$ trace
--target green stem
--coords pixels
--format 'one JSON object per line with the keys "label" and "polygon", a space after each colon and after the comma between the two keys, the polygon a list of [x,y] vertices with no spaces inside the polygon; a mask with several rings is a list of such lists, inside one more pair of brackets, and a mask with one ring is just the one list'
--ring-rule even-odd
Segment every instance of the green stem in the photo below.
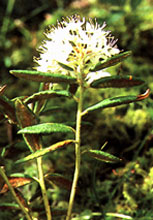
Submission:
{"label": "green stem", "polygon": [[84,90],[82,85],[80,85],[80,93],[79,97],[78,106],[76,122],[76,136],[75,141],[76,139],[75,150],[75,158],[76,156],[75,163],[75,168],[73,180],[71,191],[69,202],[68,210],[67,213],[66,220],[70,220],[71,218],[71,216],[73,205],[76,192],[78,179],[79,177],[80,168],[81,156],[80,152],[81,138],[80,139],[81,133],[81,124],[82,114],[83,96],[83,90]]}
{"label": "green stem", "polygon": [[10,183],[5,173],[6,172],[4,172],[2,167],[0,167],[0,174],[3,178],[8,186],[8,187],[14,198],[18,204],[22,211],[25,215],[27,220],[32,220],[33,219],[30,215],[25,207],[24,207],[19,198],[18,198],[14,189]]}
{"label": "green stem", "polygon": [[39,177],[39,182],[41,189],[43,199],[46,212],[47,220],[52,220],[51,212],[49,202],[48,200],[46,188],[44,178],[42,164],[42,158],[40,157],[37,158],[37,162]]}

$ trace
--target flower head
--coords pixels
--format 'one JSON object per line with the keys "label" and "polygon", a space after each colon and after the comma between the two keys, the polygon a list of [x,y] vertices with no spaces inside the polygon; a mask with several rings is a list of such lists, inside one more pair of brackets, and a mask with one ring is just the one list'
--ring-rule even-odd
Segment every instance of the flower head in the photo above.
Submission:
{"label": "flower head", "polygon": [[[91,19],[87,20],[85,18],[81,18],[78,14],[73,16],[67,17],[60,22],[57,22],[57,26],[51,26],[45,34],[47,38],[39,49],[40,53],[40,58],[35,58],[34,61],[37,62],[38,66],[36,69],[39,71],[57,73],[61,74],[68,75],[78,78],[78,74],[82,74],[81,78],[91,82],[95,78],[100,78],[107,75],[106,71],[91,72],[90,69],[94,68],[94,67],[99,61],[103,61],[120,52],[116,45],[116,42],[112,36],[111,36],[109,31],[104,31],[105,23],[101,26],[95,21]],[[64,68],[60,64],[62,63],[66,65],[71,68],[71,70]]]}

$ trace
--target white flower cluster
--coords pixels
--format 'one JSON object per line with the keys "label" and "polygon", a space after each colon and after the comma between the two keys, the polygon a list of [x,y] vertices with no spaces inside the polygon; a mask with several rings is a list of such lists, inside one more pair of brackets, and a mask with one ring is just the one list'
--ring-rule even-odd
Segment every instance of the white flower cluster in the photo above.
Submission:
{"label": "white flower cluster", "polygon": [[[102,71],[94,72],[90,72],[91,67],[92,68],[100,61],[106,60],[108,58],[119,53],[121,51],[116,47],[116,42],[112,36],[111,36],[109,31],[104,31],[105,23],[101,26],[96,21],[91,19],[87,20],[84,18],[82,18],[78,15],[72,15],[74,16],[67,17],[61,22],[57,22],[57,26],[51,26],[49,30],[45,34],[47,38],[39,48],[40,54],[40,58],[34,58],[34,60],[38,65],[37,70],[43,72],[47,72],[56,73],[73,76],[77,78],[77,74],[81,72],[84,79],[88,80],[88,84],[95,79],[103,77],[108,75],[108,73]],[[59,64],[62,63],[72,68],[74,70],[72,71],[64,68]]]}

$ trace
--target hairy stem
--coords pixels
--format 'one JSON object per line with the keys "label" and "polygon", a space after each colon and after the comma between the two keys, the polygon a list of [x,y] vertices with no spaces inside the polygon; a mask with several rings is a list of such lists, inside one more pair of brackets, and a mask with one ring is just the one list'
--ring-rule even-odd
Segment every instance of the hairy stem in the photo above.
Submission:
{"label": "hairy stem", "polygon": [[18,198],[14,189],[10,183],[2,167],[0,167],[0,174],[5,181],[8,186],[8,187],[14,198],[18,204],[22,211],[25,215],[27,220],[32,220],[33,219],[30,215],[27,210],[27,208],[25,208],[23,204],[21,202],[19,198]]}
{"label": "hairy stem", "polygon": [[46,188],[44,178],[42,164],[42,158],[40,157],[37,158],[37,162],[39,177],[39,182],[41,189],[43,199],[46,212],[47,220],[52,220],[51,212],[49,202],[48,200]]}
{"label": "hairy stem", "polygon": [[81,124],[82,114],[83,96],[83,90],[84,90],[82,85],[80,85],[80,92],[79,96],[78,107],[76,121],[76,136],[75,141],[76,139],[75,150],[75,168],[73,180],[70,196],[68,209],[67,213],[66,220],[70,220],[71,218],[71,216],[73,205],[76,192],[78,179],[79,177],[80,167],[81,157],[80,153],[81,137]]}

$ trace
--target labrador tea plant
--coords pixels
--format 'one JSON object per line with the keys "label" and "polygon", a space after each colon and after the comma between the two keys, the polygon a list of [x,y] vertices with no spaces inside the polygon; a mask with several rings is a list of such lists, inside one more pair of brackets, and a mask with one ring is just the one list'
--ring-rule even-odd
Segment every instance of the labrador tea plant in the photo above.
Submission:
{"label": "labrador tea plant", "polygon": [[[5,86],[1,87],[0,94],[0,117],[2,121],[7,120],[11,124],[16,124],[19,130],[17,134],[22,134],[25,143],[29,149],[29,155],[16,161],[16,166],[21,163],[27,163],[31,160],[35,160],[38,172],[38,176],[25,177],[23,173],[19,178],[18,176],[8,177],[6,174],[4,165],[0,167],[1,181],[1,194],[10,191],[16,203],[17,207],[21,209],[23,213],[22,219],[25,218],[28,220],[41,219],[41,214],[45,211],[46,215],[43,219],[49,220],[54,219],[54,212],[50,204],[47,183],[48,179],[55,184],[59,182],[64,183],[64,176],[56,175],[53,173],[45,174],[43,168],[43,156],[54,151],[69,145],[75,146],[75,168],[72,182],[67,214],[65,213],[65,219],[70,220],[72,217],[72,213],[80,170],[81,155],[85,154],[103,162],[108,162],[112,163],[119,162],[121,159],[102,150],[94,150],[91,145],[85,152],[81,148],[81,128],[83,116],[90,112],[142,100],[148,96],[149,90],[142,94],[136,96],[134,95],[113,97],[105,99],[85,109],[84,106],[85,101],[84,94],[88,89],[113,88],[119,88],[143,85],[144,81],[130,75],[127,76],[111,75],[106,71],[108,67],[118,64],[131,55],[131,52],[121,52],[117,47],[116,42],[109,32],[104,30],[106,24],[99,25],[96,20],[81,18],[78,14],[65,18],[55,26],[51,26],[45,34],[47,39],[42,44],[39,48],[40,58],[34,58],[34,62],[38,65],[32,70],[13,70],[9,72],[17,77],[41,83],[39,91],[29,96],[19,97],[9,100],[4,94]],[[77,104],[75,128],[61,123],[54,123],[50,122],[44,123],[40,121],[40,114],[45,110],[47,102],[55,97],[63,97],[71,99]],[[34,212],[30,206],[30,202],[25,200],[24,195],[17,188],[30,183],[35,181],[39,184],[41,191],[42,199],[44,206],[44,211]],[[41,136],[57,132],[72,133],[73,138],[55,143],[45,148]],[[67,84],[67,89],[56,89],[56,84]],[[1,154],[5,161],[5,153]]]}

